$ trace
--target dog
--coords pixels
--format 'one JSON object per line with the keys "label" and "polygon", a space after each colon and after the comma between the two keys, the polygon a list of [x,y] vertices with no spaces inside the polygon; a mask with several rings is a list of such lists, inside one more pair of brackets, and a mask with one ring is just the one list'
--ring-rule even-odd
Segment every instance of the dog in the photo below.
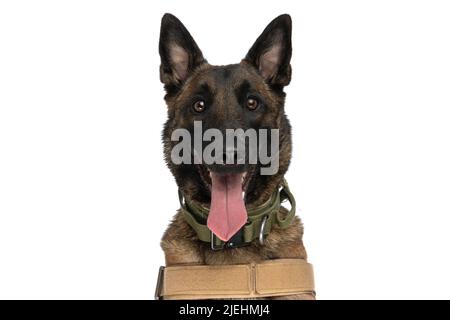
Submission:
{"label": "dog", "polygon": [[[307,256],[302,240],[303,228],[301,221],[297,216],[292,216],[285,224],[273,222],[267,231],[267,219],[255,222],[252,235],[248,236],[243,231],[249,224],[250,212],[264,211],[265,206],[275,204],[275,218],[281,221],[292,213],[278,202],[287,199],[293,203],[293,198],[284,180],[292,156],[291,127],[284,110],[285,94],[283,90],[291,81],[291,67],[290,62],[292,51],[291,36],[292,24],[290,16],[285,14],[274,19],[261,34],[240,63],[222,66],[210,65],[204,57],[200,49],[184,25],[172,14],[164,14],[161,24],[159,51],[161,60],[160,77],[165,89],[168,118],[162,133],[165,160],[178,185],[180,198],[180,209],[164,234],[161,243],[165,256],[166,270],[173,267],[178,271],[185,267],[195,268],[193,286],[208,278],[213,282],[204,290],[198,287],[199,298],[238,298],[315,299],[315,291],[311,288],[300,290],[275,292],[264,295],[226,294],[228,282],[236,284],[240,275],[239,266],[255,266],[280,260],[306,262]],[[201,131],[213,129],[222,134],[228,129],[278,129],[277,171],[273,174],[261,174],[262,162],[236,164],[174,163],[173,150],[177,141],[173,140],[174,131],[181,129],[194,135],[196,121],[202,125]],[[172,285],[179,286],[191,277],[188,273],[175,276]],[[178,298],[186,298],[189,294],[189,284],[181,292]],[[222,275],[220,267],[237,268]],[[195,146],[190,154],[183,155],[190,159],[195,158]],[[220,293],[214,293],[222,284],[225,289]],[[165,285],[160,277],[158,291]],[[223,158],[227,160],[230,153],[227,148]],[[232,149],[231,158],[236,158],[236,150]],[[233,275],[236,270],[236,279],[227,279]],[[280,279],[285,275],[277,269]],[[212,289],[212,295],[203,294]],[[200,152],[206,147],[203,141]],[[287,286],[292,280],[284,281]]]}

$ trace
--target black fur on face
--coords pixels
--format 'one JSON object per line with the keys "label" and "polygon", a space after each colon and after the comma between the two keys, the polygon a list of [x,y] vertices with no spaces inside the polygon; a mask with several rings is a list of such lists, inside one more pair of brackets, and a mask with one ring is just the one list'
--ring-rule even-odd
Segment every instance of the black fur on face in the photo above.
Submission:
{"label": "black fur on face", "polygon": [[[243,60],[238,64],[223,66],[213,66],[207,63],[195,41],[181,22],[173,15],[165,14],[162,20],[159,49],[161,58],[160,76],[167,93],[165,99],[168,106],[168,119],[164,127],[163,136],[165,159],[181,190],[186,196],[201,202],[210,203],[210,184],[209,171],[218,171],[237,170],[246,172],[245,191],[246,204],[259,204],[267,199],[280,182],[289,165],[291,154],[291,139],[290,126],[284,111],[284,94],[283,87],[289,84],[291,76],[291,18],[287,15],[282,15],[273,20],[266,28],[253,45]],[[201,121],[204,130],[215,127],[223,132],[227,129],[279,129],[280,136],[279,155],[279,171],[274,175],[262,176],[259,172],[259,164],[231,168],[219,165],[187,164],[175,165],[171,160],[171,149],[178,143],[171,140],[171,133],[178,128],[188,129],[193,136],[194,121]]]}

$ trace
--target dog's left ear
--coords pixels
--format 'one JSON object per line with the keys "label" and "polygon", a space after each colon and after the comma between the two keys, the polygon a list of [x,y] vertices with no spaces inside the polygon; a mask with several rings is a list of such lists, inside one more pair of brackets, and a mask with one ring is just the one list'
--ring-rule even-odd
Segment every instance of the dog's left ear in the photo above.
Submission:
{"label": "dog's left ear", "polygon": [[161,22],[161,26],[159,46],[159,50],[161,59],[160,74],[161,81],[168,87],[180,87],[188,77],[194,69],[202,64],[207,62],[204,58],[201,51],[192,37],[186,28],[178,18],[171,14],[166,13],[163,17]]}
{"label": "dog's left ear", "polygon": [[254,66],[269,85],[278,88],[288,85],[291,79],[291,70],[290,61],[292,53],[291,33],[292,29],[292,22],[291,18],[287,13],[274,19],[265,29],[253,45],[243,60],[248,62]]}

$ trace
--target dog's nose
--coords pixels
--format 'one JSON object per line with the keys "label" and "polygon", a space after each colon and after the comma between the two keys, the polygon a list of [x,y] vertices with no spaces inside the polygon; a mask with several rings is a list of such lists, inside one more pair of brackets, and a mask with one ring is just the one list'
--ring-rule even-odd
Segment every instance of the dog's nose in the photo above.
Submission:
{"label": "dog's nose", "polygon": [[234,147],[232,148],[227,148],[223,154],[223,163],[226,164],[243,164],[245,161],[245,156],[235,148]]}

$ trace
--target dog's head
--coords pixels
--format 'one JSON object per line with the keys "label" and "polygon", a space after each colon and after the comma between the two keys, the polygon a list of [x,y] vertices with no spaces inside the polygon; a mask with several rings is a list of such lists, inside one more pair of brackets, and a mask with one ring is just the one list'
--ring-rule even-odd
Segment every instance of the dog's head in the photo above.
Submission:
{"label": "dog's head", "polygon": [[[223,66],[215,66],[208,64],[197,44],[182,23],[174,15],[166,14],[162,19],[159,49],[161,58],[160,77],[165,86],[168,109],[168,118],[163,133],[163,138],[166,161],[184,195],[192,199],[211,206],[210,217],[213,212],[220,212],[214,215],[217,219],[230,218],[225,211],[242,212],[244,203],[248,206],[256,205],[266,200],[277,187],[288,167],[291,155],[291,144],[290,127],[284,111],[284,86],[289,84],[291,76],[291,20],[289,15],[282,15],[273,20],[266,28],[240,63]],[[254,133],[233,137],[234,146],[225,141],[229,129]],[[267,154],[276,159],[276,164],[264,162],[262,158],[261,146],[265,147]],[[192,148],[179,151],[180,140]],[[206,152],[213,157],[213,161],[201,161]],[[249,145],[256,134],[257,145],[256,149]],[[243,154],[236,146],[240,141],[245,148]],[[174,149],[184,161],[174,160]],[[276,168],[263,175],[262,169],[267,167]],[[211,141],[217,143],[214,148],[210,146]],[[227,236],[222,234],[222,239],[227,240]],[[259,134],[266,129],[266,134]],[[251,149],[256,154],[250,155]],[[238,215],[244,220],[243,214]]]}

